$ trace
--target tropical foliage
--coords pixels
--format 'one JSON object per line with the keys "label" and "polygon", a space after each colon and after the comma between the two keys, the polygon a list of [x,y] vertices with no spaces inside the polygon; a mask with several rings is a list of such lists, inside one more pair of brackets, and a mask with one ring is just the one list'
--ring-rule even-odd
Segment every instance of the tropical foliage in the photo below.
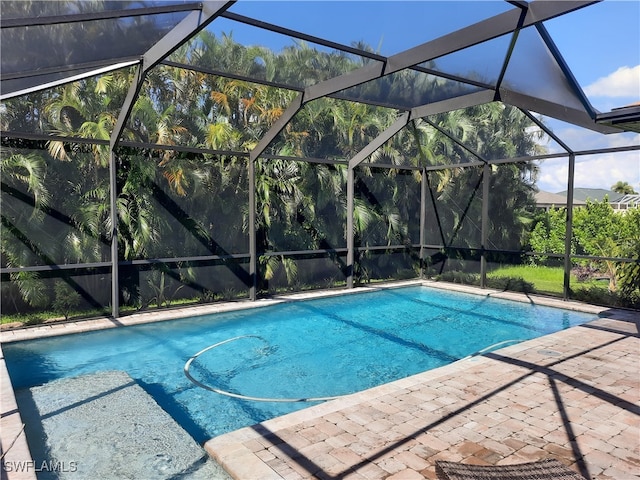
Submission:
{"label": "tropical foliage", "polygon": [[[396,120],[398,110],[326,97],[306,104],[255,163],[256,225],[249,225],[249,187],[248,154],[294,99],[296,91],[161,64],[148,74],[122,134],[123,145],[115,151],[118,225],[112,225],[109,198],[109,140],[133,75],[126,69],[8,101],[2,106],[3,131],[47,133],[66,139],[46,142],[4,137],[2,152],[2,267],[67,266],[54,274],[23,270],[9,274],[12,282],[3,282],[3,308],[49,307],[58,295],[57,308],[67,316],[72,306],[105,307],[110,303],[108,266],[112,231],[117,227],[121,298],[132,306],[166,305],[182,297],[205,301],[242,294],[251,280],[246,263],[250,229],[255,229],[260,259],[259,286],[263,289],[331,285],[345,280],[347,161]],[[536,170],[531,162],[487,167],[455,166],[467,162],[530,155],[539,151],[527,117],[513,107],[493,103],[413,121],[356,169],[354,218],[359,281],[415,275],[418,263],[410,248],[419,242],[421,170],[402,167],[455,165],[451,168],[429,170],[426,242],[455,248],[519,249],[533,219]],[[323,53],[302,42],[277,53],[259,47],[243,47],[226,34],[219,37],[205,31],[194,41],[173,53],[171,61],[230,72],[237,76],[252,75],[273,82],[303,87],[363,66],[368,60],[337,52]],[[430,101],[457,87],[424,74],[394,75],[364,90],[349,92],[359,98],[372,98],[391,88],[403,102],[401,92],[415,91],[419,101]],[[489,181],[491,211],[487,245],[481,245],[483,182]],[[382,253],[396,251],[396,256],[373,253],[369,247],[380,247]],[[320,251],[304,258],[290,251]],[[67,285],[80,294],[82,303],[63,286]],[[78,262],[96,266],[73,269]]]}
{"label": "tropical foliage", "polygon": [[[619,294],[630,305],[637,305],[640,298],[640,264],[637,260],[640,256],[640,209],[630,209],[623,213],[616,214],[606,198],[600,202],[587,200],[586,207],[574,208],[573,215],[571,253],[576,255],[601,257],[605,260],[579,260],[576,270],[579,279],[601,278],[607,279],[609,292]],[[530,243],[533,250],[540,253],[550,253],[563,255],[565,250],[566,212],[564,208],[553,208],[539,217],[531,234]],[[545,255],[536,256],[534,261],[545,264],[547,260]],[[622,261],[615,259],[627,259]]]}

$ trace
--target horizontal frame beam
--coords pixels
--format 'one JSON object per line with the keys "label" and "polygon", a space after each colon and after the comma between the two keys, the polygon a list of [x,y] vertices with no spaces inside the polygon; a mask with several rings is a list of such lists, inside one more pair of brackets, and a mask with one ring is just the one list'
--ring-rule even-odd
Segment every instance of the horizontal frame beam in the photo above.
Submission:
{"label": "horizontal frame beam", "polygon": [[598,124],[589,115],[585,110],[578,110],[562,105],[542,99],[511,91],[503,87],[499,91],[499,99],[504,103],[517,107],[545,115],[585,128],[604,134],[619,133],[623,130]]}
{"label": "horizontal frame beam", "polygon": [[[250,157],[248,152],[217,150],[195,147],[176,146],[128,141],[122,141],[119,145],[123,147],[184,152],[215,155],[241,157]],[[63,136],[11,131],[1,131],[0,138],[8,138],[25,139],[39,141],[58,141],[70,144],[103,145],[108,145],[110,141],[76,137],[67,137]],[[528,156],[488,160],[488,164],[496,164],[517,163],[557,158],[568,157],[569,153],[553,153]],[[574,155],[579,156],[636,151],[640,151],[640,145],[629,145],[626,146],[574,151]],[[265,155],[261,158],[268,158],[288,160],[300,162],[323,163],[341,165],[346,165],[348,161],[332,160],[272,155]],[[362,166],[396,169],[406,169],[419,170],[422,166],[382,164],[362,162]],[[462,166],[478,166],[483,164],[479,163],[450,164],[425,167],[429,170],[456,168]]]}
{"label": "horizontal frame beam", "polygon": [[98,12],[91,12],[74,14],[37,17],[0,19],[0,29],[65,24],[130,17],[154,15],[186,11],[201,10],[203,6],[201,2],[194,3],[176,4],[164,6],[117,10],[113,10]]}

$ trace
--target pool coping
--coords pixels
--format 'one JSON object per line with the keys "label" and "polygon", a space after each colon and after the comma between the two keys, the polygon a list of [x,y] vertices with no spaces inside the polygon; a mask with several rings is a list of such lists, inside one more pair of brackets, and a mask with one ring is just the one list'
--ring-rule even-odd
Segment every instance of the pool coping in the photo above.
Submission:
{"label": "pool coping", "polygon": [[[0,443],[4,453],[3,464],[14,466],[19,462],[31,462],[32,467],[20,472],[2,470],[2,476],[8,480],[36,479],[32,458],[23,430],[23,425],[2,351],[2,344],[34,339],[170,320],[180,317],[191,317],[238,310],[263,307],[280,303],[373,291],[383,289],[423,285],[429,287],[535,304],[600,315],[606,312],[614,312],[618,316],[637,315],[637,313],[549,297],[488,289],[465,285],[445,283],[426,280],[411,280],[377,284],[353,288],[292,293],[254,301],[248,300],[132,314],[118,319],[106,318],[50,324],[0,331],[0,402],[1,406],[0,431]],[[394,389],[411,382],[415,382],[424,375],[445,375],[449,370],[459,368],[460,360],[449,365],[346,396],[342,398],[272,419],[261,424],[275,427],[294,419],[316,414],[327,409],[334,409],[346,402],[354,405],[364,395],[390,388]],[[214,444],[218,461],[230,455],[245,455],[249,464],[259,469],[258,464],[249,460],[257,458],[253,453],[239,449],[239,442],[224,448],[217,439],[233,434],[246,435],[246,428],[205,441],[205,448],[211,455]],[[266,478],[282,478],[261,462],[269,471],[264,472]],[[472,361],[483,361],[479,356]]]}

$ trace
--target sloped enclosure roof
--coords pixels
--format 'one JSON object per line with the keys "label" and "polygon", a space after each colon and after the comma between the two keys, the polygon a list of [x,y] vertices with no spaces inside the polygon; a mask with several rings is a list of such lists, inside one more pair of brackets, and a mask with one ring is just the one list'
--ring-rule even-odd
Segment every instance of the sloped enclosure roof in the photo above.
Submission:
{"label": "sloped enclosure roof", "polygon": [[[550,161],[552,183],[573,191],[577,172],[592,174],[580,158],[623,152],[633,169],[639,147],[636,134],[606,137],[600,134],[640,131],[640,106],[634,105],[600,113],[575,77],[554,38],[579,42],[593,33],[580,25],[580,14],[605,10],[614,2],[533,0],[443,1],[169,0],[1,0],[0,5],[0,122],[3,150],[3,237],[2,280],[11,282],[6,295],[43,304],[66,290],[80,294],[86,308],[102,309],[109,305],[117,318],[120,305],[169,304],[165,277],[184,299],[208,302],[247,291],[252,300],[260,292],[306,285],[330,285],[414,275],[416,271],[477,270],[483,283],[492,259],[532,253],[524,241],[533,218],[540,162]],[[565,247],[564,276],[563,291],[569,296],[571,257]],[[630,26],[624,40],[638,38],[637,26]],[[591,139],[611,141],[603,148]],[[26,291],[34,278],[39,289]]]}
{"label": "sloped enclosure roof", "polygon": [[[2,64],[0,91],[3,100],[121,68],[136,66],[138,80],[131,88],[112,136],[112,144],[116,143],[145,75],[156,65],[162,64],[242,79],[301,92],[298,98],[264,137],[252,157],[258,156],[301,106],[315,99],[325,96],[393,108],[406,113],[405,121],[498,100],[511,105],[603,133],[638,130],[639,111],[637,106],[606,113],[596,112],[575,79],[545,26],[545,21],[588,7],[594,2],[517,1],[456,2],[444,18],[427,18],[426,12],[444,12],[433,2],[374,2],[375,7],[381,9],[380,22],[384,23],[384,8],[402,8],[405,15],[422,15],[425,19],[425,41],[408,49],[382,54],[365,45],[347,44],[348,32],[343,32],[342,38],[323,38],[322,18],[317,21],[317,32],[297,31],[293,19],[300,15],[313,14],[307,2],[288,2],[160,1],[19,1],[3,0],[1,26]],[[327,72],[312,69],[297,76],[297,81],[282,77],[276,68],[263,59],[256,64],[264,66],[249,74],[225,70],[224,62],[204,64],[198,56],[198,32],[205,28],[220,36],[234,32],[236,42],[248,31],[251,44],[270,47],[283,38],[358,59],[356,70]],[[341,15],[341,2],[327,2],[323,7],[330,15]],[[180,63],[173,60],[171,54],[179,48],[187,50]],[[360,2],[362,9],[371,8],[371,4]],[[289,14],[280,18],[281,9],[286,9]]]}

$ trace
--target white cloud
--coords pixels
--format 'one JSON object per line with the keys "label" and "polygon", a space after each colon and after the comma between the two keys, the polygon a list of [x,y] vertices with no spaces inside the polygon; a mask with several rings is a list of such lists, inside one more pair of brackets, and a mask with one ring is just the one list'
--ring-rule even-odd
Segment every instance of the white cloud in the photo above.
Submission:
{"label": "white cloud", "polygon": [[[640,152],[636,151],[612,153],[576,157],[575,176],[574,187],[579,188],[597,188],[608,189],[618,181],[627,181],[636,191],[640,191]],[[568,158],[546,160],[540,164],[540,172],[537,185],[540,190],[555,192],[567,190],[568,168]]]}
{"label": "white cloud", "polygon": [[601,77],[593,83],[584,88],[585,92],[588,96],[601,97],[630,97],[636,100],[640,99],[640,65],[633,67],[624,66],[619,68],[614,72],[605,77]]}
{"label": "white cloud", "polygon": [[[574,187],[579,188],[597,188],[608,189],[618,181],[627,181],[636,191],[640,191],[640,150],[623,152],[576,156],[575,178]],[[548,124],[553,124],[554,133],[576,152],[629,146],[640,144],[640,134],[629,132],[617,134],[605,135],[571,125],[549,121]],[[568,170],[568,154],[567,157],[548,159],[541,162],[537,185],[540,190],[555,192],[567,190]],[[557,153],[565,151],[554,142],[545,145],[549,153]]]}

